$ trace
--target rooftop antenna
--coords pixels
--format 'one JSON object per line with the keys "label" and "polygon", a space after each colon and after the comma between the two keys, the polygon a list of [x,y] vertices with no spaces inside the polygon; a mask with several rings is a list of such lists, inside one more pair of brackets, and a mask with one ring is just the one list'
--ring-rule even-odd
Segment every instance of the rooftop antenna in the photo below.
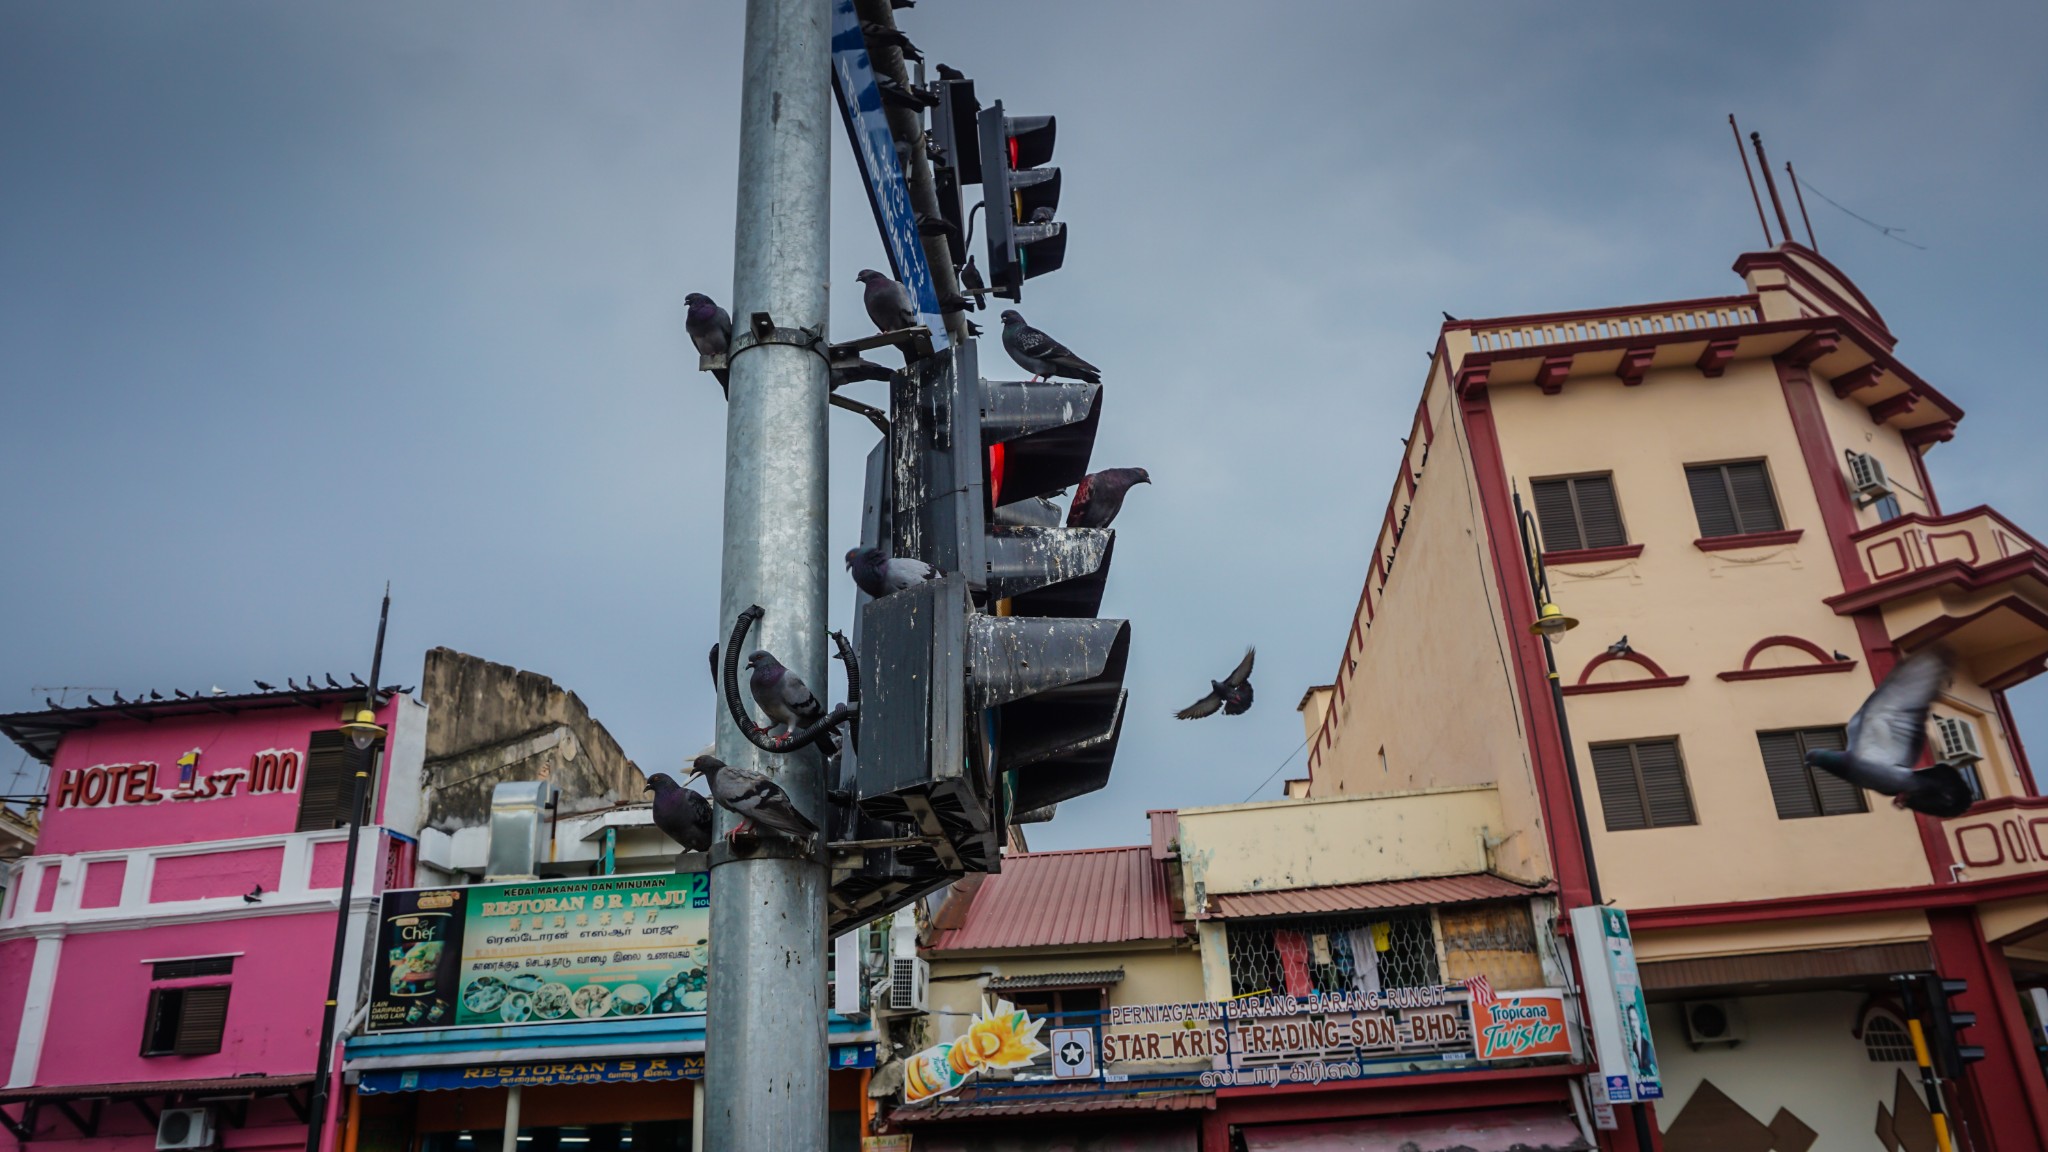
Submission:
{"label": "rooftop antenna", "polygon": [[1786,164],[1789,179],[1794,187],[1795,196],[1809,239],[1809,247],[1818,255],[1818,249],[1817,244],[1803,200],[1803,196],[1797,176],[1789,159]]}
{"label": "rooftop antenna", "polygon": [[1728,119],[1738,147],[1738,154],[1742,161],[1760,223],[1763,229],[1767,247],[1773,244],[1768,224],[1761,205],[1761,200],[1757,190],[1753,171],[1749,163],[1747,152],[1743,149],[1740,133],[1734,115],[1730,114]]}
{"label": "rooftop antenna", "polygon": [[1754,131],[1750,135],[1751,140],[1757,154],[1759,166],[1763,172],[1766,188],[1770,195],[1781,232],[1788,243],[1791,239],[1789,221],[1773,178],[1759,133]]}

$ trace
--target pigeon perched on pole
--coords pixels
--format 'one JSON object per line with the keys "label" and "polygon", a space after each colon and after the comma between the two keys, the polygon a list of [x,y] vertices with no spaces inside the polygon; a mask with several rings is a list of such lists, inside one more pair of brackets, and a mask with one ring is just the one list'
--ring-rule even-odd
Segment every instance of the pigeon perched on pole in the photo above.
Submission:
{"label": "pigeon perched on pole", "polygon": [[875,22],[862,22],[861,27],[871,53],[878,47],[897,47],[906,61],[922,61],[923,57],[905,33],[893,27]]}
{"label": "pigeon perched on pole", "polygon": [[797,809],[782,788],[765,775],[748,769],[729,766],[714,756],[702,755],[695,758],[689,776],[703,775],[708,781],[713,799],[719,806],[741,817],[743,823],[728,834],[728,842],[749,827],[757,824],[789,839],[808,844],[817,833],[817,826]]}
{"label": "pigeon perched on pole", "polygon": [[856,277],[864,286],[863,299],[867,313],[880,332],[892,332],[918,325],[920,321],[916,300],[906,286],[872,269],[862,269]]}
{"label": "pigeon perched on pole", "polygon": [[688,851],[703,852],[709,850],[713,831],[711,802],[705,797],[679,784],[669,774],[657,772],[649,776],[645,790],[655,793],[652,805],[653,821],[656,827]]}
{"label": "pigeon perched on pole", "polygon": [[936,579],[940,574],[938,569],[924,562],[906,558],[892,558],[881,548],[851,549],[845,555],[845,561],[857,586],[874,599]]}
{"label": "pigeon perched on pole", "polygon": [[[729,353],[732,334],[732,324],[728,312],[705,294],[692,292],[685,297],[687,308],[685,326],[695,348],[702,356],[723,356]],[[713,373],[723,389],[729,390],[729,371],[720,368]]]}
{"label": "pigeon perched on pole", "polygon": [[1063,377],[1080,380],[1086,383],[1101,383],[1099,370],[1045,333],[1027,324],[1021,314],[1013,309],[1000,313],[1003,324],[1002,342],[1005,349],[1014,361],[1037,379]]}
{"label": "pigeon perched on pole", "polygon": [[974,255],[970,255],[966,263],[960,270],[959,281],[962,291],[973,297],[976,309],[985,309],[987,305],[985,282],[976,264]]}
{"label": "pigeon perched on pole", "polygon": [[1119,513],[1129,491],[1134,485],[1152,483],[1145,468],[1111,468],[1084,476],[1077,486],[1067,512],[1066,526],[1082,528],[1108,528]]}
{"label": "pigeon perched on pole", "polygon": [[1805,754],[1808,765],[1828,772],[1852,784],[1892,797],[1895,805],[1944,819],[1961,815],[1974,801],[1969,784],[1955,766],[1943,762],[1921,770],[1914,769],[1926,745],[1926,724],[1934,698],[1946,684],[1953,668],[1953,656],[1938,646],[1920,651],[1896,666],[1847,723],[1845,750],[1811,749]]}
{"label": "pigeon perched on pole", "polygon": [[1255,649],[1248,648],[1243,658],[1230,675],[1221,681],[1211,681],[1211,691],[1195,703],[1175,713],[1177,719],[1194,719],[1209,716],[1220,708],[1228,715],[1241,715],[1251,707],[1254,693],[1249,680],[1254,663]]}
{"label": "pigeon perched on pole", "polygon": [[[767,650],[754,650],[747,659],[749,692],[773,726],[780,726],[785,734],[793,734],[818,722],[825,714],[825,709],[801,678],[783,665]],[[819,743],[829,756],[837,747],[829,732]]]}

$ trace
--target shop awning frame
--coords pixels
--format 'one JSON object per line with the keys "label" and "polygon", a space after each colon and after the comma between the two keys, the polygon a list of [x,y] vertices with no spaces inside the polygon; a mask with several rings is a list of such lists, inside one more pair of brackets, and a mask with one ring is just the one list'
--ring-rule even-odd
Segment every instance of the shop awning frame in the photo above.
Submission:
{"label": "shop awning frame", "polygon": [[[200,1080],[152,1081],[83,1085],[32,1086],[0,1089],[0,1125],[24,1145],[31,1141],[43,1108],[50,1107],[64,1116],[83,1138],[96,1138],[107,1104],[130,1105],[154,1126],[162,1109],[197,1104],[218,1104],[224,1126],[239,1128],[245,1126],[249,1107],[257,1098],[281,1097],[302,1124],[308,1118],[313,1075],[293,1076],[247,1076]],[[23,1105],[19,1120],[4,1109],[11,1104]],[[162,1101],[154,1110],[148,1102],[159,1097]],[[75,1106],[89,1105],[83,1115]]]}

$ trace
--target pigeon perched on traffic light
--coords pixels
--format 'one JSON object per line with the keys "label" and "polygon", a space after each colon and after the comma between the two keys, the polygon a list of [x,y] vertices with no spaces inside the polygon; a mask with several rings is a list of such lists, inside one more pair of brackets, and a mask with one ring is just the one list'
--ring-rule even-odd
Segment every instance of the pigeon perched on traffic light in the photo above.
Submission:
{"label": "pigeon perched on traffic light", "polygon": [[878,599],[893,592],[900,591],[937,578],[941,573],[932,565],[914,559],[890,557],[882,548],[850,549],[845,555],[845,561],[857,586],[870,596]]}
{"label": "pigeon perched on traffic light", "polygon": [[880,332],[892,332],[918,325],[920,321],[916,300],[910,290],[904,285],[872,269],[862,269],[856,279],[864,285],[863,300],[867,313]]}
{"label": "pigeon perched on traffic light", "polygon": [[[781,726],[786,734],[792,734],[814,724],[823,718],[826,711],[804,681],[765,650],[754,650],[746,660],[750,672],[748,684],[751,695],[773,726]],[[837,748],[829,733],[819,742],[828,754]]]}
{"label": "pigeon perched on traffic light", "polygon": [[1896,666],[1847,723],[1847,750],[1813,749],[1806,752],[1806,763],[1858,786],[1893,797],[1893,804],[1944,819],[1961,815],[1974,802],[1969,785],[1955,766],[1942,762],[1917,772],[1914,768],[1926,744],[1926,725],[1934,697],[1947,684],[1953,665],[1953,656],[1938,646],[1921,651]]}
{"label": "pigeon perched on traffic light", "polygon": [[1077,486],[1067,512],[1066,526],[1082,528],[1108,528],[1119,513],[1129,491],[1135,484],[1151,484],[1148,472],[1143,468],[1111,468],[1084,476]]}
{"label": "pigeon perched on traffic light", "polygon": [[650,775],[644,791],[653,791],[652,814],[655,827],[688,851],[703,852],[709,849],[713,832],[711,803],[706,797],[679,784],[666,773],[657,772]]}
{"label": "pigeon perched on traffic light", "polygon": [[1089,383],[1101,383],[1099,370],[1042,331],[1030,326],[1015,309],[1005,311],[1000,315],[1004,325],[1002,339],[1004,348],[1018,365],[1033,373],[1034,379],[1049,379],[1053,377],[1067,377]]}
{"label": "pigeon perched on traffic light", "polygon": [[976,309],[983,309],[987,308],[986,286],[980,271],[976,264],[974,256],[970,255],[960,272],[959,279],[960,286],[965,293],[973,297]]}
{"label": "pigeon perched on traffic light", "polygon": [[[687,308],[685,326],[695,348],[702,356],[723,356],[729,353],[732,334],[732,324],[728,312],[705,294],[692,292],[685,297]],[[712,373],[729,395],[729,370],[719,369]]]}
{"label": "pigeon perched on traffic light", "polygon": [[1206,717],[1217,711],[1219,707],[1228,715],[1241,715],[1249,709],[1253,701],[1253,690],[1249,680],[1253,666],[1255,649],[1248,648],[1242,660],[1228,677],[1221,681],[1212,681],[1211,691],[1197,702],[1175,713],[1176,718],[1191,719]]}
{"label": "pigeon perched on traffic light", "polygon": [[796,808],[781,787],[765,775],[748,769],[729,766],[714,756],[702,754],[693,760],[690,776],[705,776],[716,804],[741,817],[743,823],[728,834],[729,841],[752,825],[758,824],[787,838],[806,843],[817,834],[817,826]]}

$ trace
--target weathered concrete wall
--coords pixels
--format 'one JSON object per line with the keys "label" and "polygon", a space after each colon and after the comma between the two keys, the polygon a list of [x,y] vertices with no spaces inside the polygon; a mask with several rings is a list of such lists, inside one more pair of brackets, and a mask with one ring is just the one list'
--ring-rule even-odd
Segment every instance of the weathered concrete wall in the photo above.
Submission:
{"label": "weathered concrete wall", "polygon": [[492,788],[501,781],[551,780],[561,789],[560,814],[584,812],[643,797],[644,780],[639,770],[577,696],[546,677],[437,646],[426,654],[419,696],[430,708],[424,771],[427,794],[426,826],[446,831],[486,825]]}

